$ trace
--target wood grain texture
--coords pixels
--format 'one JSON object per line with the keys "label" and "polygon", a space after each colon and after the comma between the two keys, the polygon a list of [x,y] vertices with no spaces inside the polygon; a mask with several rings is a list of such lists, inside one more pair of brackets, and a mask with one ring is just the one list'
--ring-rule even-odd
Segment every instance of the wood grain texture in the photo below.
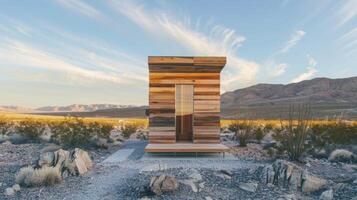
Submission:
{"label": "wood grain texture", "polygon": [[193,85],[194,89],[193,139],[193,143],[219,143],[220,125],[220,72],[224,66],[226,61],[226,57],[149,57],[149,110],[149,143],[166,143],[171,144],[176,142],[175,119],[175,84],[188,84]]}

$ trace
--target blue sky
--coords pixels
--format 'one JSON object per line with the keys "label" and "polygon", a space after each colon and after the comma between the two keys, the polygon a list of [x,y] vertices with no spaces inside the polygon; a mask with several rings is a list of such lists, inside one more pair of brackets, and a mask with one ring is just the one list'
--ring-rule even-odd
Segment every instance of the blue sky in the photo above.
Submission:
{"label": "blue sky", "polygon": [[146,105],[148,100],[147,93],[147,55],[207,56],[227,56],[227,64],[222,74],[222,91],[228,91],[260,83],[281,83],[286,84],[316,77],[325,77],[336,78],[357,76],[357,0],[334,1],[329,0],[302,1],[298,0],[234,1],[204,0],[156,1],[116,1],[52,0],[24,1],[0,0],[0,105],[15,105],[33,107],[53,105],[104,103]]}

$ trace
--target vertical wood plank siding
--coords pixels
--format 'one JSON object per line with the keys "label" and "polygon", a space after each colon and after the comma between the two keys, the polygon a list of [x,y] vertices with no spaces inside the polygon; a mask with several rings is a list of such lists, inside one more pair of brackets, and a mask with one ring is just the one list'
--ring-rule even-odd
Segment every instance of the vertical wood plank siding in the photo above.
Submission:
{"label": "vertical wood plank siding", "polygon": [[176,143],[175,120],[175,84],[190,84],[194,85],[194,110],[193,143],[219,143],[220,123],[220,73],[226,62],[225,57],[149,57],[149,143]]}

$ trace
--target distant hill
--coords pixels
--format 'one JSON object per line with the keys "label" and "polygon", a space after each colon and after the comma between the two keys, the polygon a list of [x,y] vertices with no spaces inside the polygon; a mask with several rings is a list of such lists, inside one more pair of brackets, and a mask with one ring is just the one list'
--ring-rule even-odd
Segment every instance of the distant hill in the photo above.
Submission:
{"label": "distant hill", "polygon": [[[341,115],[345,118],[357,120],[357,77],[334,79],[324,78],[317,78],[296,83],[286,84],[259,84],[249,87],[225,93],[221,95],[221,118],[259,118],[269,119],[284,118],[290,105],[293,104],[307,103],[311,105],[314,118],[333,118]],[[91,104],[89,105],[77,104],[66,106],[48,106],[35,109],[31,109],[13,106],[0,107],[0,111],[29,112],[37,114],[50,115],[93,117],[112,117],[135,118],[141,118],[146,117],[145,112],[147,106],[118,105],[110,104]]]}
{"label": "distant hill", "polygon": [[149,106],[138,106],[136,107],[116,108],[106,109],[93,111],[75,112],[52,112],[32,113],[35,114],[45,115],[58,116],[67,116],[88,117],[99,117],[120,118],[144,118],[146,117],[145,112],[148,107]]}
{"label": "distant hill", "polygon": [[0,106],[0,111],[3,112],[12,112],[21,113],[34,112],[34,109],[24,107],[16,106]]}
{"label": "distant hill", "polygon": [[99,110],[111,109],[116,108],[127,108],[136,107],[132,105],[125,105],[105,104],[71,104],[73,105],[65,106],[50,106],[42,107],[35,109],[35,111],[44,112],[89,112]]}
{"label": "distant hill", "polygon": [[343,113],[345,117],[357,119],[357,77],[352,77],[350,78],[335,79],[321,78],[317,78],[296,83],[286,84],[288,85],[278,84],[259,84],[249,87],[222,94],[221,99],[222,117],[229,118],[247,118],[251,117],[266,118],[277,118],[284,115],[290,104],[307,103],[311,105],[314,117],[319,118],[332,117]]}

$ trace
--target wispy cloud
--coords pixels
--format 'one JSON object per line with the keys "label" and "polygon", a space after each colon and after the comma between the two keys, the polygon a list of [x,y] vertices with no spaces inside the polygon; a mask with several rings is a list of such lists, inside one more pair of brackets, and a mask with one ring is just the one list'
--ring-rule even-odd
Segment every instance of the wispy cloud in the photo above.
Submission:
{"label": "wispy cloud", "polygon": [[338,9],[335,16],[337,19],[338,20],[337,23],[338,26],[341,26],[347,23],[351,20],[357,16],[357,1],[355,0],[344,0],[346,1],[341,1],[342,3],[340,7]]}
{"label": "wispy cloud", "polygon": [[271,74],[272,77],[276,77],[280,76],[286,72],[287,64],[285,63],[282,63],[278,64],[272,69]]}
{"label": "wispy cloud", "polygon": [[80,14],[87,17],[92,18],[96,20],[101,20],[103,19],[103,15],[95,8],[86,2],[85,1],[77,0],[55,0],[58,4],[72,11],[73,12]]}
{"label": "wispy cloud", "polygon": [[357,50],[357,27],[356,27],[346,33],[337,40],[340,45],[341,47],[342,45],[342,49],[348,53],[345,54],[350,55]]}
{"label": "wispy cloud", "polygon": [[16,41],[9,41],[0,47],[1,56],[0,54],[0,60],[2,60],[2,65],[15,66],[21,65],[23,66],[39,68],[58,71],[67,73],[71,76],[75,75],[88,78],[99,80],[107,81],[117,83],[122,83],[125,81],[118,76],[107,74],[101,71],[91,70],[85,69],[75,65],[67,62],[49,53],[32,47],[20,42]]}
{"label": "wispy cloud", "polygon": [[299,30],[295,32],[290,36],[290,38],[286,43],[283,48],[278,52],[280,53],[285,53],[287,52],[292,48],[303,38],[306,33],[302,30]]}
{"label": "wispy cloud", "polygon": [[237,48],[245,41],[245,37],[237,35],[234,30],[218,25],[210,27],[210,31],[208,33],[200,30],[200,27],[193,27],[189,22],[192,20],[181,21],[177,20],[172,16],[160,11],[152,11],[145,9],[143,5],[127,1],[122,2],[111,1],[111,6],[115,8],[120,13],[125,16],[143,29],[156,35],[165,36],[171,38],[178,44],[184,47],[192,53],[196,55],[204,55],[209,56],[214,55],[223,56],[227,56],[227,65],[223,75],[224,75],[223,90],[235,89],[238,85],[240,86],[250,84],[254,82],[260,67],[260,65],[252,61],[249,61],[238,56],[236,52]]}
{"label": "wispy cloud", "polygon": [[[142,85],[147,82],[147,71],[142,69],[146,67],[145,63],[123,52],[119,51],[112,47],[106,46],[104,42],[96,42],[93,38],[89,39],[83,37],[79,37],[50,26],[37,26],[33,29],[15,22],[11,21],[12,23],[5,29],[0,29],[0,34],[5,32],[7,37],[0,39],[0,65],[7,67],[28,67],[60,72],[56,80],[60,83],[60,78],[65,77],[75,83],[79,84],[95,83],[99,81],[103,81],[115,84]],[[32,34],[25,38],[19,36],[24,32]],[[32,43],[35,38],[37,42]],[[22,27],[20,31],[17,27]],[[45,43],[38,42],[39,41],[45,41]],[[49,77],[52,74],[48,73]]]}
{"label": "wispy cloud", "polygon": [[317,71],[316,67],[317,63],[315,59],[309,55],[307,55],[308,59],[308,64],[307,71],[299,75],[292,80],[291,83],[294,83],[309,79],[313,77],[316,73]]}

